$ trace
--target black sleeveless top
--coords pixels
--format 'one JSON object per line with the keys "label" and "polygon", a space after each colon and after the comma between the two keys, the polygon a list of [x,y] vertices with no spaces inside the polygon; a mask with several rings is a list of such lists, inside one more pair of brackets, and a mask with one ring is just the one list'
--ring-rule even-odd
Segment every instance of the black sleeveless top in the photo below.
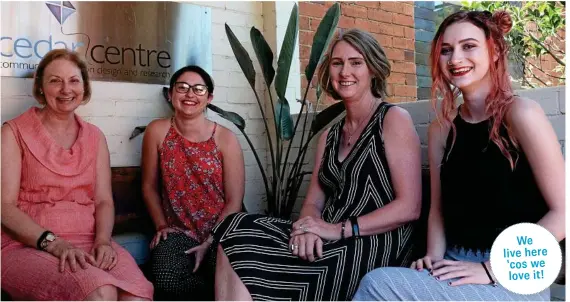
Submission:
{"label": "black sleeveless top", "polygon": [[[447,246],[483,251],[490,249],[496,237],[506,228],[516,223],[527,222],[535,223],[543,217],[549,209],[538,187],[525,154],[521,151],[509,151],[516,163],[515,170],[511,169],[509,161],[501,152],[497,145],[490,140],[490,131],[492,124],[490,120],[472,124],[467,122],[458,114],[453,122],[457,131],[455,143],[452,149],[452,130],[450,129],[440,171],[442,210]],[[500,136],[506,138],[507,131],[504,126],[500,127]]]}

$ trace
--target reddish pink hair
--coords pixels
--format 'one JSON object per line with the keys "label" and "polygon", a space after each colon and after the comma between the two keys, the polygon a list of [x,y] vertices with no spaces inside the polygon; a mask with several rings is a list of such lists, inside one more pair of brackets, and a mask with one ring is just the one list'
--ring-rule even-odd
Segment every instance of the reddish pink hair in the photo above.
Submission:
{"label": "reddish pink hair", "polygon": [[[505,34],[509,32],[512,26],[511,16],[506,11],[499,11],[492,14],[487,11],[459,11],[447,17],[440,26],[433,39],[430,56],[432,77],[433,81],[431,94],[433,107],[436,108],[438,97],[442,98],[440,113],[446,123],[451,126],[453,138],[452,147],[455,141],[456,131],[455,127],[451,120],[451,114],[457,108],[456,100],[460,92],[457,88],[451,89],[451,84],[445,77],[439,65],[443,41],[443,33],[452,24],[460,22],[468,22],[482,29],[485,34],[489,57],[491,62],[489,70],[492,86],[490,92],[485,101],[485,108],[490,117],[492,125],[490,132],[490,140],[496,144],[504,156],[508,159],[512,169],[514,169],[516,162],[510,154],[509,149],[518,149],[518,144],[505,120],[505,116],[513,101],[513,92],[507,66],[507,58],[508,46],[504,38]],[[507,137],[500,137],[500,125],[504,125],[507,130]],[[496,62],[492,61],[494,57],[498,58]]]}

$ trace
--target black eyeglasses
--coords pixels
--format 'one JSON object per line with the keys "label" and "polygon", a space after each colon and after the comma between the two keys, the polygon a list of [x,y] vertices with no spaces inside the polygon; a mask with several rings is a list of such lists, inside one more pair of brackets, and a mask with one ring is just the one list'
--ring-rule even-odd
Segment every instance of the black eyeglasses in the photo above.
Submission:
{"label": "black eyeglasses", "polygon": [[197,84],[192,86],[185,82],[176,82],[174,85],[176,92],[183,94],[187,94],[192,88],[193,93],[197,95],[197,96],[201,96],[205,95],[208,91],[208,87],[205,85],[201,84]]}

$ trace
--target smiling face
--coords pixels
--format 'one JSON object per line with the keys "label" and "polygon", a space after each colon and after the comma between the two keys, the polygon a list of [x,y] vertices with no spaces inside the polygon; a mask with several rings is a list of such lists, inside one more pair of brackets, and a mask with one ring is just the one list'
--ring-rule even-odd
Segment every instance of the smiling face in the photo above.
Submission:
{"label": "smiling face", "polygon": [[329,67],[330,79],[333,88],[338,95],[344,100],[360,100],[366,93],[370,93],[371,87],[372,74],[366,63],[364,57],[353,47],[345,41],[339,41],[335,46],[332,54]]}
{"label": "smiling face", "polygon": [[81,103],[84,97],[84,84],[80,68],[74,62],[64,59],[56,59],[47,65],[43,73],[42,86],[42,91],[44,95],[47,107],[58,113],[69,113],[74,111]]}
{"label": "smiling face", "polygon": [[459,22],[451,25],[446,29],[443,35],[442,46],[439,61],[439,65],[446,79],[453,85],[462,90],[465,90],[478,87],[478,85],[489,83],[490,79],[489,69],[490,65],[489,53],[484,31],[471,23],[467,22]]}
{"label": "smiling face", "polygon": [[170,99],[172,102],[173,106],[177,112],[187,116],[193,116],[203,113],[207,105],[211,102],[213,95],[208,92],[205,82],[199,74],[194,72],[184,72],[177,80],[172,89],[169,93]]}

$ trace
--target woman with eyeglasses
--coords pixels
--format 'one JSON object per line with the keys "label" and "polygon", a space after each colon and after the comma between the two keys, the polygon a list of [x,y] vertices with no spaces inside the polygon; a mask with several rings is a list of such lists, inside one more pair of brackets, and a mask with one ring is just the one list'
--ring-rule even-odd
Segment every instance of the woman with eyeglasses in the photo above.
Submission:
{"label": "woman with eyeglasses", "polygon": [[156,227],[156,233],[151,243],[151,279],[155,285],[156,297],[167,300],[213,300],[215,252],[215,246],[210,232],[217,222],[232,213],[240,211],[244,192],[244,162],[240,144],[232,131],[206,118],[205,113],[206,107],[213,99],[214,85],[212,79],[208,73],[198,66],[187,66],[175,72],[170,81],[169,99],[174,109],[174,115],[169,118],[155,120],[148,125],[144,135],[142,152],[143,194],[145,202]]}
{"label": "woman with eyeglasses", "polygon": [[[427,254],[411,264],[411,268],[383,268],[372,271],[363,278],[354,300],[480,300],[485,301],[508,300],[550,300],[549,289],[533,295],[520,295],[509,291],[497,283],[489,262],[490,250],[494,241],[502,231],[512,225],[524,222],[535,223],[547,229],[559,242],[565,238],[565,176],[564,161],[555,132],[540,106],[535,101],[517,96],[512,89],[507,66],[507,44],[503,36],[512,28],[512,19],[507,12],[470,12],[460,11],[449,16],[442,22],[432,42],[431,59],[433,84],[432,89],[432,102],[442,98],[439,117],[433,121],[428,130],[428,145],[431,180],[431,203],[428,224]],[[459,93],[463,95],[463,104],[456,106]]]}

